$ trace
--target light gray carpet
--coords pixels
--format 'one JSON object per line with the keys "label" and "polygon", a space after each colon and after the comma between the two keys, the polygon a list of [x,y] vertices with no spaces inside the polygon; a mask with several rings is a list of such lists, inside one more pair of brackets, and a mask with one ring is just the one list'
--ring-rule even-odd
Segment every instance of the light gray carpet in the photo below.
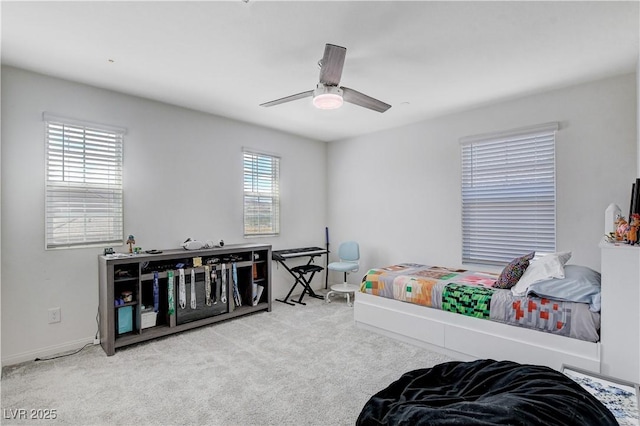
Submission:
{"label": "light gray carpet", "polygon": [[92,346],[75,355],[50,361],[32,362],[4,368],[1,386],[2,425],[33,423],[33,420],[9,420],[10,409],[55,409],[58,419],[46,423],[85,425],[182,425],[193,424],[222,425],[353,425],[367,399],[409,370],[430,367],[450,358],[358,328],[353,323],[353,310],[338,296],[330,305],[318,299],[306,298],[307,306],[289,306],[274,301],[272,313],[259,313],[119,350],[111,357],[107,357],[99,346]]}

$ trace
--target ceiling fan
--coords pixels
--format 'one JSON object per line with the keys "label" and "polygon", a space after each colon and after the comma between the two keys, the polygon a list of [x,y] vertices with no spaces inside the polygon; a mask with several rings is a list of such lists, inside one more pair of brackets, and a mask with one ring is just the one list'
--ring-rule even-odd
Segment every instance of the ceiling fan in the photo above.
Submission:
{"label": "ceiling fan", "polygon": [[341,107],[343,102],[347,102],[382,113],[389,109],[392,106],[352,89],[339,85],[344,64],[346,52],[346,48],[331,44],[326,44],[323,58],[319,61],[320,69],[320,75],[319,82],[314,90],[307,91],[264,103],[259,105],[265,107],[269,107],[296,100],[308,97],[313,97],[313,105],[320,109],[333,109]]}

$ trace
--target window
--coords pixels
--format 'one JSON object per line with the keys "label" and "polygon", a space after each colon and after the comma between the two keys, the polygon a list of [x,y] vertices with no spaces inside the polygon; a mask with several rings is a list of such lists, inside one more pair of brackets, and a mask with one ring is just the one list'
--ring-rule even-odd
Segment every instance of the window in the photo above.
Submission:
{"label": "window", "polygon": [[521,255],[531,251],[554,252],[556,235],[555,204],[555,133],[558,128],[557,122],[499,134],[466,137],[462,139],[462,215],[463,263],[504,264]]}
{"label": "window", "polygon": [[46,218],[46,249],[115,245],[123,245],[123,194],[122,183],[123,141],[124,129],[118,129],[60,118],[45,113],[44,117],[46,130],[46,198],[45,202]]}
{"label": "window", "polygon": [[279,234],[279,166],[280,158],[266,154],[244,151],[243,155],[244,185],[244,236],[254,236],[275,235]]}

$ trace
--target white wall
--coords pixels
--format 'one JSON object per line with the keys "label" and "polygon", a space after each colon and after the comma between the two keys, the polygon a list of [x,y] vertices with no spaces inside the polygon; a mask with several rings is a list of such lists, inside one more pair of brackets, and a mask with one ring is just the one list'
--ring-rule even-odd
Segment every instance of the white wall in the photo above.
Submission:
{"label": "white wall", "polygon": [[[98,249],[44,251],[44,129],[41,117],[42,111],[129,128],[125,140],[125,232],[134,234],[138,245],[144,248],[173,248],[186,238],[223,238],[227,243],[242,242],[241,147],[246,146],[282,156],[282,232],[279,238],[248,240],[274,244],[274,249],[324,243],[324,225],[330,224],[332,248],[348,238],[361,241],[362,269],[404,261],[453,266],[461,266],[459,137],[553,121],[562,123],[557,138],[558,202],[558,250],[573,250],[573,262],[599,269],[600,254],[597,245],[602,233],[604,208],[613,201],[628,209],[630,185],[636,175],[637,150],[637,75],[626,75],[429,120],[414,125],[329,144],[313,141],[202,113],[3,66],[2,70],[1,243],[2,364],[10,364],[80,346],[91,340],[96,330]],[[274,297],[284,296],[292,282],[284,271],[274,267]],[[61,306],[62,323],[47,325],[47,308]],[[351,274],[350,282],[357,282],[360,274]]]}
{"label": "white wall", "polygon": [[[44,165],[45,153],[43,111],[82,120],[126,127],[124,160],[125,234],[134,234],[137,246],[147,249],[176,248],[185,238],[224,240],[226,244],[249,242],[271,243],[275,249],[311,245],[323,245],[326,222],[326,144],[190,110],[7,67],[2,67],[2,189],[2,248],[2,364],[14,363],[76,347],[92,340],[97,328],[95,319],[98,303],[98,248],[44,251]],[[276,238],[244,239],[242,235],[242,150],[244,146],[281,156],[281,235]],[[274,297],[282,297],[292,283],[285,270],[273,267]],[[47,324],[47,308],[61,307],[62,322]]]}
{"label": "white wall", "polygon": [[[582,264],[600,271],[600,254],[598,244],[604,232],[604,210],[612,201],[628,212],[631,185],[636,177],[637,145],[637,122],[636,75],[631,74],[567,88],[429,120],[405,127],[332,143],[328,152],[329,225],[332,230],[332,244],[348,239],[358,240],[361,245],[362,269],[408,261],[440,266],[461,266],[460,137],[505,130],[554,121],[561,122],[557,136],[557,249],[573,251],[571,263]],[[356,282],[359,276],[352,276],[349,281]]]}

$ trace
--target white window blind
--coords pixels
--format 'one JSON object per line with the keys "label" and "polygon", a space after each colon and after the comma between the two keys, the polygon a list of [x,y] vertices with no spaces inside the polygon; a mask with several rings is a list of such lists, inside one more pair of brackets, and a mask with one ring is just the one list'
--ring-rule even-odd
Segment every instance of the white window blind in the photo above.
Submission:
{"label": "white window blind", "polygon": [[556,232],[555,135],[558,128],[558,123],[550,123],[535,127],[497,134],[476,136],[462,139],[462,215],[463,263],[496,264],[506,264],[514,258],[532,251],[555,252]]}
{"label": "white window blind", "polygon": [[243,151],[244,186],[244,236],[274,235],[279,234],[280,217],[279,194],[279,158],[271,155],[247,151]]}
{"label": "white window blind", "polygon": [[112,245],[123,245],[123,192],[122,177],[124,129],[89,124],[45,114],[46,140],[46,249]]}

